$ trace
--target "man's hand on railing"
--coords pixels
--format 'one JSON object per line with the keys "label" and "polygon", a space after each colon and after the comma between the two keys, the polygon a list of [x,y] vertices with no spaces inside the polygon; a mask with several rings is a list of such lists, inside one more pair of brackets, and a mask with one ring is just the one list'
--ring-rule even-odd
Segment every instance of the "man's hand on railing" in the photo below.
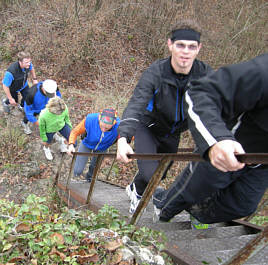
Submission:
{"label": "man's hand on railing", "polygon": [[129,154],[133,154],[134,152],[130,145],[128,144],[126,138],[124,137],[122,137],[118,139],[117,146],[117,160],[118,160],[122,162],[127,163],[131,161],[133,159],[129,159],[127,156]]}
{"label": "man's hand on railing", "polygon": [[73,154],[71,153],[74,152],[75,152],[75,148],[73,144],[71,144],[68,146],[67,153],[69,155]]}
{"label": "man's hand on railing", "polygon": [[242,169],[245,165],[245,163],[243,163],[239,162],[235,156],[235,154],[241,154],[246,153],[241,145],[241,144],[235,141],[229,140],[222,140],[211,147],[209,151],[209,157],[212,165],[218,169],[224,172],[232,171],[236,171]]}

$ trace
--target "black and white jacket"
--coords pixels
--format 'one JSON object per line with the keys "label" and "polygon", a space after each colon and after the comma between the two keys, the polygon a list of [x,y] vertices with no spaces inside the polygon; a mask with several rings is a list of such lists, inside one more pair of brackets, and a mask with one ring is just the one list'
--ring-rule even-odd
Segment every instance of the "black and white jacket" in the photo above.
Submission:
{"label": "black and white jacket", "polygon": [[205,158],[208,148],[219,141],[229,139],[238,141],[247,153],[259,152],[263,153],[268,151],[268,52],[248,61],[220,68],[218,71],[198,80],[192,81],[190,89],[185,93],[185,104],[184,106],[185,114],[188,118],[188,124],[200,152]]}

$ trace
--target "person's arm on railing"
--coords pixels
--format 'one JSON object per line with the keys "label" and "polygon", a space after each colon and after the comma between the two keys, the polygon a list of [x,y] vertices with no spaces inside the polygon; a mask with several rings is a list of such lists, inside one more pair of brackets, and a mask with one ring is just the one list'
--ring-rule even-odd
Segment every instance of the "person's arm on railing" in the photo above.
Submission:
{"label": "person's arm on railing", "polygon": [[75,147],[74,147],[76,140],[78,136],[84,134],[86,130],[85,129],[85,119],[84,119],[74,128],[73,128],[70,134],[69,139],[69,144],[67,152],[70,156],[74,151],[75,153]]}

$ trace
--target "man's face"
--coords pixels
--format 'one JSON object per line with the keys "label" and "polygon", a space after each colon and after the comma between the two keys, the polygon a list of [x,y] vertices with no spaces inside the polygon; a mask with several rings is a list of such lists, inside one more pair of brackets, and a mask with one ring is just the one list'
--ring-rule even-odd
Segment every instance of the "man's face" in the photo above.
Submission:
{"label": "man's face", "polygon": [[198,54],[201,47],[200,43],[199,45],[197,41],[185,40],[177,40],[173,42],[169,39],[168,42],[169,51],[171,52],[171,63],[176,73],[179,73],[188,74],[190,71],[194,60]]}
{"label": "man's face", "polygon": [[99,125],[102,132],[106,132],[112,129],[113,125],[107,124],[101,121],[99,121]]}
{"label": "man's face", "polygon": [[27,68],[27,70],[30,66],[31,62],[31,58],[25,58],[21,61],[19,61],[20,67],[23,68]]}

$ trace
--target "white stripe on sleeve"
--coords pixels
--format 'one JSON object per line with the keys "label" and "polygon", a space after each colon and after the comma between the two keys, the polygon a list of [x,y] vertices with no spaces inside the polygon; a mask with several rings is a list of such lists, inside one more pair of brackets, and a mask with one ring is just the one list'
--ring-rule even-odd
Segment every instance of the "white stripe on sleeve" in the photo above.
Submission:
{"label": "white stripe on sleeve", "polygon": [[200,118],[193,110],[193,103],[189,95],[188,96],[188,92],[186,92],[185,95],[185,99],[189,106],[188,113],[189,117],[192,119],[195,124],[195,126],[198,131],[202,136],[209,146],[211,146],[218,142],[216,140],[206,128]]}

